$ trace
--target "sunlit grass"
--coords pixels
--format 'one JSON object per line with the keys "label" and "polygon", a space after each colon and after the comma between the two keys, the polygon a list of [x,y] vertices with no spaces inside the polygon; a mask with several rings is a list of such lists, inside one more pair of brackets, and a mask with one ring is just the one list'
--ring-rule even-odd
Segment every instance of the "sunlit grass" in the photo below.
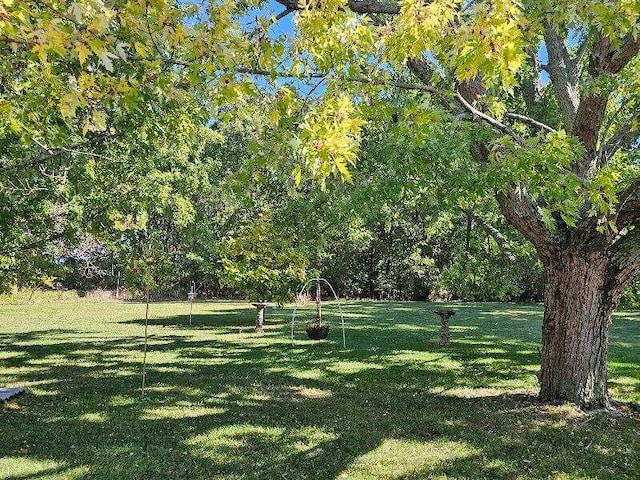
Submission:
{"label": "sunlit grass", "polygon": [[566,478],[638,478],[640,441],[640,314],[622,311],[612,326],[610,354],[610,390],[625,414],[621,418],[590,417],[571,406],[542,406],[535,402],[542,309],[538,306],[487,304],[447,305],[458,312],[451,320],[452,348],[438,348],[438,304],[357,302],[344,306],[347,347],[343,349],[336,304],[327,304],[325,318],[332,324],[329,341],[315,343],[304,338],[304,325],[314,312],[312,304],[297,314],[295,343],[290,338],[291,309],[269,310],[265,335],[253,333],[254,310],[249,304],[195,302],[191,327],[187,302],[152,304],[146,397],[140,395],[144,304],[135,303],[104,303],[73,301],[48,304],[0,306],[0,384],[28,386],[29,392],[6,404],[0,416],[0,479],[261,479]]}

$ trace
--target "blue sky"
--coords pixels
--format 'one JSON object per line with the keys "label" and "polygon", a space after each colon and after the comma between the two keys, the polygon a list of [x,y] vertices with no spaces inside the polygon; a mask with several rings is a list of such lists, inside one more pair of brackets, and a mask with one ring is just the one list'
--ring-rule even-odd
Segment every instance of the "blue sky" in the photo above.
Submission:
{"label": "blue sky", "polygon": [[[276,16],[285,10],[285,7],[273,0],[269,0],[262,8],[254,10],[246,17],[246,24],[250,25],[256,17],[265,17],[267,18]],[[290,13],[285,17],[279,20],[274,24],[271,27],[269,32],[274,38],[284,34],[292,34],[294,30],[294,21],[293,23],[294,14]]]}

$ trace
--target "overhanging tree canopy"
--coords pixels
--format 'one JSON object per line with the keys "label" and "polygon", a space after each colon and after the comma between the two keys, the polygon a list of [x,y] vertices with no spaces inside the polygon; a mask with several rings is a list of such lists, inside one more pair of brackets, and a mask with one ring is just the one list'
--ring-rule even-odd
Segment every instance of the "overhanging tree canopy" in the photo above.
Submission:
{"label": "overhanging tree canopy", "polygon": [[[277,0],[283,9],[277,14],[260,2],[215,1],[190,4],[165,0],[78,1],[30,0],[20,2],[5,0],[0,10],[3,84],[1,109],[14,114],[3,118],[3,133],[17,136],[21,145],[34,147],[42,136],[38,116],[79,136],[111,131],[106,126],[119,115],[128,118],[134,108],[153,113],[159,99],[191,99],[204,108],[203,118],[250,123],[264,141],[253,150],[255,157],[274,157],[292,172],[298,184],[307,176],[323,181],[336,172],[349,182],[364,124],[395,115],[416,142],[428,141],[427,128],[436,124],[454,128],[465,123],[478,125],[469,136],[466,149],[484,174],[484,191],[493,191],[506,219],[533,243],[547,270],[540,397],[546,400],[569,400],[585,407],[608,406],[606,363],[609,322],[626,285],[640,273],[640,168],[637,155],[639,118],[639,5],[637,1],[424,1],[335,0],[317,1]],[[388,109],[389,93],[398,89],[419,91],[400,113]],[[51,80],[51,95],[45,97],[24,83],[29,74]],[[272,25],[293,13],[296,21],[292,34],[277,34]],[[46,148],[75,145],[76,140],[66,135],[56,135]],[[438,158],[424,158],[426,168]],[[18,75],[6,62],[20,66]]]}

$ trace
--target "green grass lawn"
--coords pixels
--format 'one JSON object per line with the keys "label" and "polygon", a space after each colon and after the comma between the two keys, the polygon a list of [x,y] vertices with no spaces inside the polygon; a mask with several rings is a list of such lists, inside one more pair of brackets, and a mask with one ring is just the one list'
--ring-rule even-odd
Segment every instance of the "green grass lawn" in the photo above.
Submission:
{"label": "green grass lawn", "polygon": [[610,354],[611,392],[626,413],[620,418],[584,414],[570,406],[544,407],[535,402],[541,307],[494,304],[452,305],[459,313],[452,320],[453,345],[448,351],[438,348],[438,319],[432,312],[437,306],[423,303],[359,303],[346,305],[347,349],[342,349],[334,304],[324,308],[329,321],[334,323],[328,341],[313,343],[300,337],[292,347],[289,336],[290,309],[268,311],[265,335],[253,334],[254,309],[241,303],[194,303],[193,326],[188,326],[188,303],[151,304],[151,316],[147,397],[140,396],[144,304],[71,302],[37,305],[0,305],[0,384],[28,386],[30,392],[4,405],[0,418],[0,479],[291,479],[538,478],[640,478],[640,314],[618,314],[613,324]]}

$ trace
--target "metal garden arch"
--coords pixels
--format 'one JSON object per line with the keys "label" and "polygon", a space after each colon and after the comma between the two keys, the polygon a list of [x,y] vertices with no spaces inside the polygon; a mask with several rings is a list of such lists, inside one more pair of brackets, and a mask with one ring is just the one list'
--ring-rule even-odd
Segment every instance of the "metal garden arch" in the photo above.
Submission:
{"label": "metal garden arch", "polygon": [[[343,348],[346,348],[346,344],[345,327],[343,311],[338,297],[335,291],[331,285],[326,279],[322,278],[314,278],[307,281],[303,286],[299,293],[298,297],[300,297],[307,287],[314,282],[320,285],[322,281],[328,286],[337,302],[340,317],[342,332]],[[298,307],[298,303],[296,302],[293,312],[291,322],[291,338],[292,346],[294,343],[294,332],[295,320]]]}

